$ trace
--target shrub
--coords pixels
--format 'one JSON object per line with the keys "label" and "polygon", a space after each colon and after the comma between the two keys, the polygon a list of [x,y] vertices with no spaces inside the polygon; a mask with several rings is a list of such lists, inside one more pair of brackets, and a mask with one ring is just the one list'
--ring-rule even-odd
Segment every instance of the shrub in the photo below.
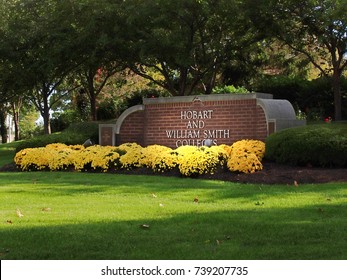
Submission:
{"label": "shrub", "polygon": [[59,143],[54,144],[50,144],[45,147],[33,148],[29,148],[19,151],[16,155],[14,159],[17,166],[20,166],[22,170],[39,170],[48,169],[53,171],[66,169],[74,164],[74,160],[79,153],[80,150],[84,149],[84,147],[80,145],[73,146],[69,146]]}
{"label": "shrub", "polygon": [[248,154],[255,154],[260,161],[262,160],[265,154],[265,143],[261,141],[257,140],[241,140],[232,144],[231,149],[231,156],[234,152],[238,152],[242,151]]}
{"label": "shrub", "polygon": [[269,136],[266,141],[266,158],[281,163],[285,163],[293,165],[308,165],[324,167],[347,167],[347,124],[340,124],[334,124],[312,125],[288,129],[276,133]]}
{"label": "shrub", "polygon": [[42,148],[29,149],[31,148],[25,149],[17,153],[14,159],[15,163],[19,166],[20,166],[23,171],[36,170],[42,170],[48,167],[49,166],[49,162],[52,156],[46,149],[41,147]]}
{"label": "shrub", "polygon": [[205,174],[213,174],[219,165],[223,165],[224,161],[223,152],[224,150],[221,148],[210,147],[212,148],[204,147],[187,146],[183,146],[176,149],[178,156],[178,162],[179,170],[182,175],[189,176],[193,176]]}
{"label": "shrub", "polygon": [[177,155],[173,152],[171,148],[159,145],[150,145],[142,150],[142,154],[141,158],[139,162],[140,165],[151,169],[156,172],[162,172],[170,170],[176,167],[178,163],[177,162]]}
{"label": "shrub", "polygon": [[140,162],[142,157],[142,150],[143,148],[139,145],[135,143],[127,143],[119,146],[118,149],[124,152],[125,152],[120,158],[120,163],[122,168],[130,170],[130,169],[138,167],[142,167]]}
{"label": "shrub", "polygon": [[170,150],[165,151],[157,157],[156,157],[152,164],[152,167],[153,171],[158,172],[163,172],[171,170],[177,167],[178,165],[178,159],[177,155],[174,151],[168,151]]}
{"label": "shrub", "polygon": [[81,145],[68,145],[61,143],[55,143],[46,145],[46,147],[32,148],[25,149],[18,152],[15,157],[15,163],[23,170],[62,170],[70,168],[79,171],[88,171],[95,170],[104,172],[117,169],[132,169],[140,167],[144,167],[152,170],[155,172],[162,172],[170,170],[177,167],[181,174],[185,176],[196,176],[202,174],[212,174],[216,171],[218,167],[224,167],[227,163],[230,170],[242,172],[254,172],[261,169],[262,147],[263,142],[248,140],[235,143],[233,146],[224,145],[208,147],[183,146],[173,150],[167,147],[158,145],[151,145],[144,148],[135,143],[129,143],[123,144],[117,147],[111,146],[102,146],[96,145],[86,148]]}
{"label": "shrub", "polygon": [[92,139],[96,144],[98,140],[98,124],[91,122],[81,123],[71,124],[67,129],[62,132],[59,132],[48,135],[43,135],[21,142],[16,148],[16,152],[28,148],[44,147],[49,144],[54,143],[62,143],[68,145],[72,145],[83,144],[88,138]]}
{"label": "shrub", "polygon": [[48,144],[45,149],[47,153],[50,158],[48,165],[48,168],[53,171],[54,170],[63,170],[68,168],[73,165],[74,160],[76,157],[84,147],[80,145],[76,146],[68,146],[64,144]]}
{"label": "shrub", "polygon": [[230,171],[236,171],[246,173],[253,173],[263,168],[261,161],[264,156],[265,152],[265,145],[262,141],[254,140],[242,140],[234,143],[229,151],[230,155],[228,160],[227,165]]}
{"label": "shrub", "polygon": [[76,170],[88,170],[90,166],[93,170],[98,169],[104,172],[111,168],[115,168],[119,167],[119,160],[120,156],[118,152],[119,151],[116,147],[108,146],[101,146],[95,145],[82,150],[74,156],[73,165]]}
{"label": "shrub", "polygon": [[215,87],[213,88],[212,93],[217,94],[224,94],[228,93],[235,94],[245,94],[249,93],[249,89],[248,91],[245,87],[236,87],[232,85],[224,85],[226,86]]}

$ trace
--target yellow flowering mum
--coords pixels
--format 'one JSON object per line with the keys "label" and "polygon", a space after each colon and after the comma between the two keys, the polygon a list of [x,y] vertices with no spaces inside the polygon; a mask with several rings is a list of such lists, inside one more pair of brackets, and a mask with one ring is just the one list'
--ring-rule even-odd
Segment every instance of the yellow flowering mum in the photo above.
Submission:
{"label": "yellow flowering mum", "polygon": [[110,167],[116,168],[118,165],[118,161],[120,156],[116,147],[108,146],[103,146],[95,145],[87,148],[81,151],[77,152],[74,159],[74,166],[76,170],[88,169],[88,167],[95,169],[100,169],[103,171],[107,171]]}
{"label": "yellow flowering mum", "polygon": [[151,145],[142,149],[142,155],[140,161],[139,159],[139,164],[146,167],[151,169],[156,172],[163,172],[171,169],[177,166],[177,155],[173,153],[171,148],[165,146],[157,145]]}
{"label": "yellow flowering mum", "polygon": [[41,170],[45,169],[54,170],[61,170],[69,167],[73,167],[77,170],[88,170],[95,169],[106,172],[111,169],[120,168],[124,168],[129,169],[139,167],[151,168],[154,172],[163,172],[178,167],[179,171],[185,176],[195,176],[201,174],[214,173],[218,166],[227,166],[230,171],[252,173],[262,169],[261,161],[265,152],[265,144],[257,140],[242,140],[235,143],[231,146],[223,145],[208,147],[182,146],[174,150],[168,147],[157,145],[151,145],[145,148],[135,143],[126,143],[117,147],[96,145],[86,148],[81,145],[76,145],[70,146],[60,143],[49,144],[45,147],[22,150],[15,155],[14,162],[23,170]]}
{"label": "yellow flowering mum", "polygon": [[235,151],[243,151],[249,154],[255,154],[258,158],[261,161],[265,154],[265,143],[261,141],[257,140],[241,140],[232,144],[231,149],[231,154]]}
{"label": "yellow flowering mum", "polygon": [[212,148],[204,147],[199,148],[194,146],[184,146],[175,150],[178,154],[179,162],[178,160],[179,166],[179,170],[182,175],[189,176],[193,176],[201,174],[214,173],[219,163],[220,163],[219,154],[216,148]]}
{"label": "yellow flowering mum", "polygon": [[242,140],[234,143],[231,147],[228,161],[227,166],[230,171],[234,171],[246,173],[253,173],[263,168],[261,161],[264,156],[265,152],[265,145],[262,141],[256,140]]}
{"label": "yellow flowering mum", "polygon": [[51,153],[48,151],[43,147],[39,148],[31,149],[26,149],[17,153],[15,157],[15,163],[23,170],[42,170],[48,167],[49,165],[49,161],[51,157]]}
{"label": "yellow flowering mum", "polygon": [[127,169],[131,169],[135,167],[139,167],[141,166],[140,162],[142,157],[142,152],[143,148],[139,145],[135,143],[127,143],[119,146],[118,149],[122,151],[125,151],[126,153],[120,156],[120,160],[121,167]]}

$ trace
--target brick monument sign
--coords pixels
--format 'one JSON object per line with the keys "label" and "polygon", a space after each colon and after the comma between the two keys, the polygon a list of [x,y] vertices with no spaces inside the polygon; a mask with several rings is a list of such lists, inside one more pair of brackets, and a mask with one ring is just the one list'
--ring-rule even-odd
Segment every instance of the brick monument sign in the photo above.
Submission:
{"label": "brick monument sign", "polygon": [[142,105],[136,105],[124,111],[114,124],[99,124],[99,145],[118,145],[129,142],[135,142],[143,146],[157,144],[174,148],[184,145],[192,145],[197,146],[210,145],[231,144],[236,141],[244,139],[255,139],[264,141],[269,134],[290,127],[304,125],[305,121],[296,120],[295,112],[291,104],[286,100],[274,100],[270,94],[252,93],[248,94],[223,94],[154,98],[144,98]]}

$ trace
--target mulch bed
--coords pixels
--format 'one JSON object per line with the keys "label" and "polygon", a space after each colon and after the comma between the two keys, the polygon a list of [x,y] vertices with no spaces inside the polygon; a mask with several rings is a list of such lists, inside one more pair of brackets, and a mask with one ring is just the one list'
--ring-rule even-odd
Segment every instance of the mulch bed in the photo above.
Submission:
{"label": "mulch bed", "polygon": [[[224,172],[218,172],[213,176],[209,177],[212,179],[218,179],[226,181],[245,183],[268,184],[283,184],[288,185],[303,184],[318,183],[341,182],[347,182],[347,168],[328,168],[306,167],[301,167],[279,164],[271,162],[263,162],[263,170],[252,174]],[[210,175],[203,175],[208,178]]]}
{"label": "mulch bed", "polygon": [[[281,184],[290,185],[303,184],[318,183],[341,182],[347,182],[347,168],[328,168],[306,167],[301,167],[279,164],[272,162],[263,161],[263,170],[252,174],[237,173],[226,170],[217,170],[214,175],[207,174],[198,176],[199,179],[212,179],[242,183],[267,184]],[[161,174],[151,172],[153,171],[143,168],[139,169],[133,170],[130,171],[122,170],[115,171],[115,173],[122,174],[148,175],[167,176],[181,176],[177,170]],[[0,168],[0,172],[6,172],[19,171],[14,164],[9,164]]]}

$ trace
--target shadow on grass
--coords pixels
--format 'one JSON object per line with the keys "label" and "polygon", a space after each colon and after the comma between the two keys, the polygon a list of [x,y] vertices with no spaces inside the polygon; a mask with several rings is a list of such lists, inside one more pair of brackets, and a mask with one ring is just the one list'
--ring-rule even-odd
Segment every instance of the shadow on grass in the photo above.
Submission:
{"label": "shadow on grass", "polygon": [[[140,176],[59,172],[35,172],[33,173],[0,173],[0,188],[5,187],[4,193],[14,194],[20,192],[33,194],[38,196],[47,195],[60,197],[73,195],[79,198],[80,194],[106,193],[132,193],[137,197],[154,192],[163,197],[179,191],[184,196],[189,191],[189,200],[192,193],[201,193],[208,206],[201,211],[188,209],[186,213],[170,214],[152,219],[138,219],[123,221],[116,221],[102,213],[93,220],[78,218],[73,222],[69,216],[69,223],[64,223],[61,217],[55,216],[56,225],[46,224],[42,219],[42,225],[34,227],[24,227],[25,223],[19,224],[15,222],[1,225],[0,236],[0,259],[180,259],[347,259],[347,253],[347,205],[342,203],[346,196],[346,184],[307,185],[298,187],[246,185],[214,181],[166,177]],[[289,208],[285,206],[268,207],[262,204],[263,195],[271,198],[291,194],[309,194],[320,192],[323,199],[314,204]],[[250,209],[242,209],[242,205],[234,210],[215,211],[214,204],[208,204],[213,201],[224,203],[234,203],[233,198],[244,198]],[[343,199],[341,203],[327,202],[327,195]],[[179,207],[187,207],[183,198],[181,203]],[[142,228],[143,224],[149,225],[149,228]]]}
{"label": "shadow on grass", "polygon": [[220,199],[227,199],[231,198],[260,199],[265,195],[270,194],[273,196],[286,194],[305,193],[309,192],[336,193],[342,189],[346,189],[347,183],[323,184],[302,185],[298,189],[292,186],[280,185],[262,185],[246,184],[212,180],[171,177],[164,177],[140,175],[105,174],[101,173],[61,172],[12,172],[8,173],[0,173],[0,187],[12,186],[5,192],[12,193],[33,193],[48,192],[52,195],[64,195],[68,196],[81,194],[110,192],[117,193],[132,193],[136,192],[143,193],[168,193],[173,194],[187,190],[196,190],[196,194],[203,193],[209,201]]}
{"label": "shadow on grass", "polygon": [[[14,225],[8,225],[8,229],[1,229],[0,254],[0,259],[120,259],[148,259],[152,260],[161,259],[288,259],[347,259],[347,224],[340,212],[346,213],[346,205],[336,205],[326,208],[324,213],[315,208],[308,207],[289,209],[264,209],[245,211],[222,211],[203,213],[194,213],[180,214],[173,217],[161,219],[125,221],[119,222],[108,220],[98,222],[69,224],[54,226],[42,226],[30,228],[18,228]],[[142,227],[143,223],[150,227]]]}

